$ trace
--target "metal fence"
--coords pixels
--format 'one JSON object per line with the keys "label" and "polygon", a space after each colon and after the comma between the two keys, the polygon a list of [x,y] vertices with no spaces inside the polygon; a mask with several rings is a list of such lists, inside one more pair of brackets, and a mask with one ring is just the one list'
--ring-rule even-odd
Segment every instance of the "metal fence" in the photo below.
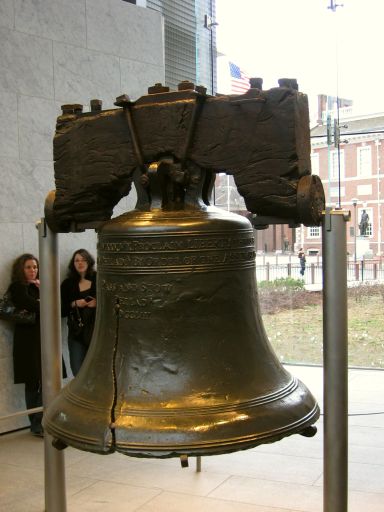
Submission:
{"label": "metal fence", "polygon": [[[268,261],[261,265],[256,262],[256,275],[258,281],[273,281],[277,279],[290,277],[294,279],[303,279],[305,284],[310,285],[322,285],[322,262],[309,262],[306,266],[303,277],[300,273],[300,264],[291,262],[281,263],[273,263]],[[384,266],[381,260],[362,260],[357,262],[352,261],[347,263],[347,280],[351,282],[384,281]]]}

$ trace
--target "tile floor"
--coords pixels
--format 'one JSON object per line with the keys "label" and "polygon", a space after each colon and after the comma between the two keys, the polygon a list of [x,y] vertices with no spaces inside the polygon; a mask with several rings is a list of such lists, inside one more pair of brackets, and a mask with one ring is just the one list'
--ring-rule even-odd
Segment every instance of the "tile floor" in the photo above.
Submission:
{"label": "tile floor", "polygon": [[[67,512],[134,512],[318,512],[323,510],[322,497],[323,472],[322,449],[322,420],[319,420],[319,432],[313,439],[295,435],[270,445],[263,445],[254,449],[231,454],[202,458],[202,472],[196,472],[194,460],[190,460],[190,467],[182,469],[177,459],[160,460],[131,458],[118,454],[104,456],[87,453],[70,448],[65,450]],[[384,371],[366,370],[349,370],[349,512],[384,512]],[[0,436],[0,510],[6,512],[42,512],[44,508],[44,464],[43,441],[30,435],[26,430]],[[288,370],[306,383],[321,404],[322,400],[322,368],[289,365]]]}

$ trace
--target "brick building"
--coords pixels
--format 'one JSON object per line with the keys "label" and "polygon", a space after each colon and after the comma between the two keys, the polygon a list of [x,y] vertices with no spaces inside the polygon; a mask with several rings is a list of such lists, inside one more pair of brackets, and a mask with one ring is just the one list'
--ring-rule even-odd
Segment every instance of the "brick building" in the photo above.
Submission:
{"label": "brick building", "polygon": [[[312,153],[311,158],[313,174],[318,174],[322,180],[325,189],[327,205],[344,208],[351,211],[351,219],[348,227],[347,238],[347,250],[350,255],[359,257],[364,256],[382,256],[384,248],[382,210],[384,199],[384,185],[381,167],[384,160],[384,113],[357,116],[353,116],[352,107],[339,110],[339,121],[338,125],[328,114],[328,123],[320,121],[311,131]],[[300,227],[297,233],[297,242],[302,245],[307,253],[321,253],[321,229]],[[369,217],[368,227],[365,238],[360,237],[359,224],[364,209]],[[334,139],[338,127],[340,131],[340,141],[338,146]]]}
{"label": "brick building", "polygon": [[[319,101],[319,114],[317,124],[311,130],[311,153],[312,173],[321,176],[325,191],[327,206],[340,207],[351,211],[351,218],[347,230],[347,249],[351,258],[366,256],[378,257],[384,254],[384,236],[382,214],[384,199],[384,175],[381,167],[384,161],[384,113],[354,116],[351,102],[343,99],[343,107],[339,108],[339,122],[335,123],[333,111],[328,109],[324,101]],[[307,254],[321,254],[321,227],[301,227],[291,228],[287,225],[271,225],[267,230],[255,230],[255,249],[260,252],[296,252],[302,246]],[[244,215],[248,215],[243,200],[238,194],[232,176],[218,176],[216,183],[216,205]],[[364,209],[368,213],[369,219],[367,232],[364,238],[360,237],[359,224]],[[340,143],[335,145],[335,129],[341,132],[336,134]]]}

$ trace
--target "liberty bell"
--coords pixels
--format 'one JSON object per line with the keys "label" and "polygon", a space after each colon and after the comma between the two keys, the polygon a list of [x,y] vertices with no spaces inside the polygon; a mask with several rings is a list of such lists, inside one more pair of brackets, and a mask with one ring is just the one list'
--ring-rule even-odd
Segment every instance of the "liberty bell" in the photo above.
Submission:
{"label": "liberty bell", "polygon": [[[323,203],[321,184],[311,174],[305,147],[306,135],[305,96],[285,84],[266,92],[257,87],[240,96],[208,97],[203,90],[184,82],[175,93],[157,84],[135,103],[123,96],[116,100],[117,110],[84,113],[67,108],[59,118],[54,142],[56,190],[46,202],[46,219],[55,231],[69,231],[98,225],[97,314],[91,346],[79,374],[62,391],[45,412],[44,428],[57,442],[96,453],[118,452],[137,457],[167,457],[221,454],[275,441],[292,434],[314,435],[319,406],[305,385],[283,368],[270,345],[261,320],[256,284],[253,227],[247,218],[210,206],[215,171],[230,169],[250,211],[258,216],[275,214],[308,225],[318,223]],[[136,209],[110,219],[111,209],[135,182],[138,199]],[[288,118],[293,122],[284,126],[277,121]]]}

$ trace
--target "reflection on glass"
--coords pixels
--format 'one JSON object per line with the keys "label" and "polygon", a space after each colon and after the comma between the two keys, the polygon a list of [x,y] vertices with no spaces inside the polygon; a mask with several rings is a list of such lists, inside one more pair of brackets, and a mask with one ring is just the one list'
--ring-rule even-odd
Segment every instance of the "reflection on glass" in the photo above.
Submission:
{"label": "reflection on glass", "polygon": [[[286,2],[282,0],[260,5],[252,0],[241,0],[236,9],[227,0],[216,0],[218,63],[218,93],[234,93],[226,62],[236,63],[244,76],[262,77],[264,90],[277,86],[278,77],[289,76],[297,79],[300,90],[308,95],[310,115],[311,151],[312,172],[322,178],[328,206],[351,210],[351,222],[347,226],[347,269],[349,292],[349,365],[383,368],[384,324],[382,312],[384,304],[383,224],[382,219],[384,188],[382,181],[384,156],[384,114],[382,106],[382,73],[378,58],[378,50],[382,45],[381,27],[384,14],[384,3],[380,0],[371,0],[368,6],[357,0],[346,0],[332,10],[329,2],[323,0]],[[267,333],[281,361],[322,364],[322,261],[321,228],[301,226],[295,229],[279,225],[271,225],[267,230],[255,231],[256,266],[261,308]],[[216,204],[222,208],[250,217],[238,195],[232,178],[224,175],[217,178]],[[254,34],[255,20],[267,21],[258,24],[258,39],[267,51],[255,53]],[[306,257],[305,273],[301,276],[298,252],[302,248]],[[363,211],[369,218],[362,224]],[[273,32],[267,20],[274,20]],[[356,62],[360,72],[356,75]]]}

